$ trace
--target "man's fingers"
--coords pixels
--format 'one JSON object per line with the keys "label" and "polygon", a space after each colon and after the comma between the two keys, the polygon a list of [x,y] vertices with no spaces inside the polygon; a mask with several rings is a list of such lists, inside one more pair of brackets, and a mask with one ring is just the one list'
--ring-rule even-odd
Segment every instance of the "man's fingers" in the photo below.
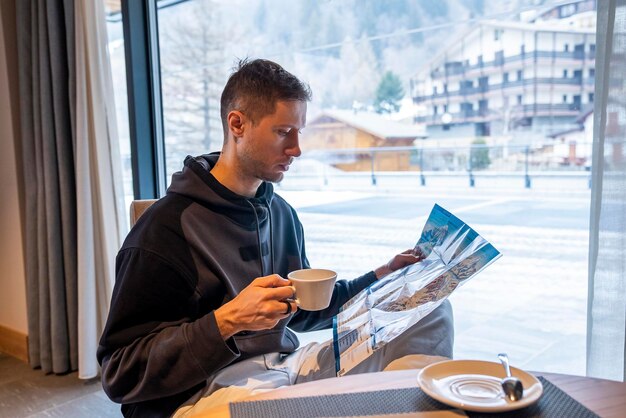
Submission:
{"label": "man's fingers", "polygon": [[280,287],[264,286],[268,282],[263,282],[257,283],[257,281],[261,279],[256,279],[248,290],[254,293],[252,294],[257,294],[260,300],[268,301],[273,300],[279,300],[290,299],[294,298],[295,292],[295,288],[289,284],[289,282],[285,285],[281,285]]}
{"label": "man's fingers", "polygon": [[426,256],[423,252],[421,248],[417,247],[413,249],[413,254],[421,259],[426,258]]}
{"label": "man's fingers", "polygon": [[420,256],[423,255],[422,250],[418,247],[413,247],[415,248],[408,249],[402,252],[401,254],[411,254],[416,256]]}
{"label": "man's fingers", "polygon": [[268,288],[288,286],[292,283],[288,280],[283,278],[277,274],[273,274],[271,275],[262,277],[255,279],[252,283],[252,285],[260,287]]}
{"label": "man's fingers", "polygon": [[407,254],[403,253],[398,255],[399,260],[401,264],[407,265],[415,263],[422,260],[423,259],[419,256],[412,254]]}
{"label": "man's fingers", "polygon": [[414,256],[421,260],[425,258],[425,256],[420,248],[417,247],[415,248],[403,251],[401,254],[409,254]]}
{"label": "man's fingers", "polygon": [[283,300],[281,301],[276,301],[277,311],[279,314],[286,317],[296,312],[298,308],[298,306],[295,301]]}
{"label": "man's fingers", "polygon": [[287,287],[272,288],[266,289],[266,296],[265,294],[267,300],[274,300],[281,301],[286,299],[290,299],[294,298],[295,290],[293,286],[285,286]]}

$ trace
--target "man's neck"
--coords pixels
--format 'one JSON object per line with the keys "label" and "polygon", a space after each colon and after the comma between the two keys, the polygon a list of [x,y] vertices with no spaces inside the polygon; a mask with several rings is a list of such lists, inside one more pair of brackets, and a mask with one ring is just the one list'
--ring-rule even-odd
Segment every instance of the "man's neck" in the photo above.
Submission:
{"label": "man's neck", "polygon": [[215,177],[217,181],[230,190],[235,193],[250,198],[255,196],[259,186],[262,184],[261,180],[255,179],[243,178],[241,175],[241,170],[238,169],[225,158],[224,159],[222,154],[210,172]]}

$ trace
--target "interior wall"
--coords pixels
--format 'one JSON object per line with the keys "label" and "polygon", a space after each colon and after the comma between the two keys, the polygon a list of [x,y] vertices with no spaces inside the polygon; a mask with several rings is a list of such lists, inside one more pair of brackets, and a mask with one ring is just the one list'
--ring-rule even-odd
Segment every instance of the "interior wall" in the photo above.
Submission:
{"label": "interior wall", "polygon": [[18,173],[16,156],[22,152],[19,148],[19,102],[15,16],[15,0],[0,0],[0,200],[0,325],[27,335],[27,313],[26,302],[23,234],[20,205],[23,187],[20,173]]}

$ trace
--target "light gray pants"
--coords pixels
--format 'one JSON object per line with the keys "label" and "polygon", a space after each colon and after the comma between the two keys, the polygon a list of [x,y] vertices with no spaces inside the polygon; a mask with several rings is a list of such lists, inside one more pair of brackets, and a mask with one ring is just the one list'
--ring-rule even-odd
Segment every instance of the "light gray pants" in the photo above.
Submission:
{"label": "light gray pants", "polygon": [[[192,415],[241,398],[280,387],[327,378],[335,377],[335,358],[332,340],[321,343],[311,343],[288,355],[273,353],[257,356],[238,362],[219,371],[207,381],[207,386],[177,410],[174,417],[182,417]],[[374,353],[350,371],[348,375],[386,370],[391,363],[393,369],[414,368],[444,358],[451,358],[453,353],[454,330],[451,304],[446,300],[436,309],[412,327]],[[437,356],[429,360],[428,356]]]}

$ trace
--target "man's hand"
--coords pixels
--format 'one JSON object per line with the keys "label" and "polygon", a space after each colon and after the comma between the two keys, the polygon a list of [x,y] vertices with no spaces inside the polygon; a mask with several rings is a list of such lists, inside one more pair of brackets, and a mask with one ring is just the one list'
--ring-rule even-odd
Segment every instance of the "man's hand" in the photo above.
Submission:
{"label": "man's hand", "polygon": [[[272,275],[258,278],[245,288],[232,300],[222,306],[215,311],[215,316],[220,332],[225,340],[241,331],[253,331],[273,328],[279,321],[287,317],[297,310],[297,304],[293,301],[286,299],[294,299],[294,289],[289,281],[276,274]],[[287,308],[289,303],[291,309]]]}
{"label": "man's hand", "polygon": [[413,249],[409,249],[393,257],[389,262],[382,266],[381,266],[374,270],[377,279],[380,279],[396,270],[407,266],[423,260],[425,257],[418,248]]}

